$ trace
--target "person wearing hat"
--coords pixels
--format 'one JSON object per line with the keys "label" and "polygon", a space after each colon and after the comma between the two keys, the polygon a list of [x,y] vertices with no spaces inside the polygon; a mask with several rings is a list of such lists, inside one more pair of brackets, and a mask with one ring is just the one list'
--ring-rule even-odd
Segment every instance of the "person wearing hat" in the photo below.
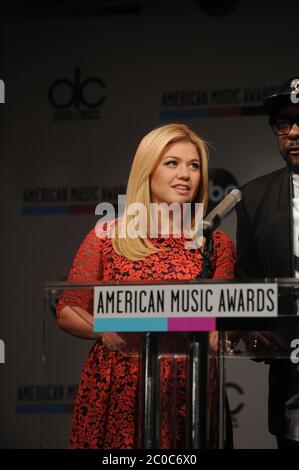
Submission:
{"label": "person wearing hat", "polygon": [[[278,148],[286,165],[280,169],[260,177],[242,187],[242,199],[236,208],[237,216],[237,257],[236,274],[237,278],[253,278],[260,279],[264,278],[299,277],[299,75],[290,79],[264,100],[264,108],[269,116],[269,123],[277,140]],[[269,420],[269,431],[277,437],[278,448],[294,448],[299,449],[299,364],[294,364],[288,359],[276,359],[270,361],[269,378],[269,398],[268,402]],[[284,305],[284,311],[292,316],[297,314],[295,302],[289,300]],[[256,341],[262,342],[264,346],[269,344],[271,340],[267,333],[256,332]]]}

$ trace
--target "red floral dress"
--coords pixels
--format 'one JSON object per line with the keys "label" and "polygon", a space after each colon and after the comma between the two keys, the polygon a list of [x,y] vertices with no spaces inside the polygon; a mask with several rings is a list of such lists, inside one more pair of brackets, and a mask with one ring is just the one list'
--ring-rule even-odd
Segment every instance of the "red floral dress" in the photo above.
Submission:
{"label": "red floral dress", "polygon": [[[75,406],[70,443],[70,448],[92,448],[113,449],[137,448],[137,407],[139,372],[139,361],[137,357],[125,357],[118,352],[109,350],[98,340],[91,350],[84,366]],[[116,254],[110,238],[98,237],[93,228],[84,240],[76,256],[68,278],[69,282],[144,280],[187,280],[197,278],[202,270],[202,259],[198,251],[185,248],[185,239],[172,237],[151,239],[151,242],[162,250],[149,256],[146,260],[132,261]],[[169,402],[174,391],[171,381],[173,362],[167,359],[162,363],[161,372],[162,393],[161,402],[161,448],[184,447],[183,436],[184,432],[185,402],[185,359],[179,357],[175,360],[176,374],[176,401],[175,408],[176,421],[174,435],[169,431],[168,416]],[[235,249],[230,237],[219,230],[213,234],[214,244],[214,254],[212,258],[214,265],[214,278],[231,279],[234,275]],[[66,291],[57,306],[57,316],[65,305],[79,306],[93,314],[93,300],[92,291]]]}

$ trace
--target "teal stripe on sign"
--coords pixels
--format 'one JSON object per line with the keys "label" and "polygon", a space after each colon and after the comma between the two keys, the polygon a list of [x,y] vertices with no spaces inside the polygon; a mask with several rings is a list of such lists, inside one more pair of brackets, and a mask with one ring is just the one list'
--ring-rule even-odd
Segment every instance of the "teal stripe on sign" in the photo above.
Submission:
{"label": "teal stripe on sign", "polygon": [[168,318],[122,318],[120,319],[95,319],[94,324],[94,331],[97,332],[164,332],[168,331]]}

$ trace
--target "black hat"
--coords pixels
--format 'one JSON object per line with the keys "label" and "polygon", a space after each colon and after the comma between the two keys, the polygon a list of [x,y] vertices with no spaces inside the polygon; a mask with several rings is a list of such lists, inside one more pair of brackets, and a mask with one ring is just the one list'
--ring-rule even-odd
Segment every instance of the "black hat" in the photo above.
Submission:
{"label": "black hat", "polygon": [[[294,103],[291,99],[291,93],[299,89],[298,84],[295,90],[295,81],[299,82],[299,74],[294,77],[287,80],[270,95],[266,97],[264,101],[263,106],[268,115],[272,115],[277,113],[280,109],[286,106],[290,105]],[[299,93],[299,91],[296,92]]]}

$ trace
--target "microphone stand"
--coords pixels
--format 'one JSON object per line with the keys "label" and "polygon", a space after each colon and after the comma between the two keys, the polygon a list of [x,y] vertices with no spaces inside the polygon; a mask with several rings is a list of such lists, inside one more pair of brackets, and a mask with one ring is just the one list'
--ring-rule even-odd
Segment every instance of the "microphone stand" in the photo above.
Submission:
{"label": "microphone stand", "polygon": [[[208,333],[204,332],[195,332],[189,334],[189,365],[187,385],[188,403],[187,410],[190,410],[187,414],[187,442],[188,448],[197,449],[204,449],[208,448],[209,440],[208,399],[208,383],[209,379],[208,375],[209,369],[208,364],[209,352]],[[219,216],[216,216],[211,223],[204,228],[203,233],[206,240],[203,251],[203,265],[200,279],[209,279],[213,273],[212,258],[214,246],[212,233],[220,224],[221,220]]]}

